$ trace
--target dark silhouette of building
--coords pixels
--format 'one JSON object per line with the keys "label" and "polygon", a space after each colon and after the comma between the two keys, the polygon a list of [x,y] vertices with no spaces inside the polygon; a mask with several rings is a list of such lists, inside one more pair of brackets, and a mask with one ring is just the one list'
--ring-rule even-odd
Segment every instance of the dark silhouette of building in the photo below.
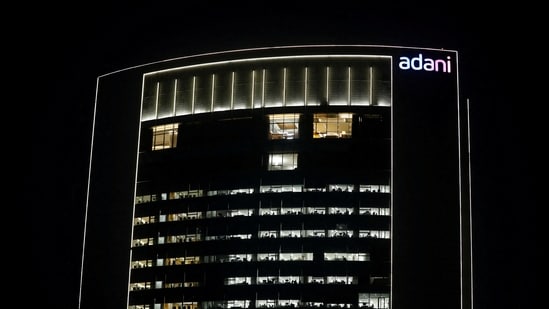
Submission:
{"label": "dark silhouette of building", "polygon": [[80,308],[176,309],[251,308],[428,308],[467,308],[471,306],[470,218],[467,145],[467,106],[459,96],[457,51],[387,46],[283,46],[211,53],[161,61],[106,74],[98,78],[83,257]]}

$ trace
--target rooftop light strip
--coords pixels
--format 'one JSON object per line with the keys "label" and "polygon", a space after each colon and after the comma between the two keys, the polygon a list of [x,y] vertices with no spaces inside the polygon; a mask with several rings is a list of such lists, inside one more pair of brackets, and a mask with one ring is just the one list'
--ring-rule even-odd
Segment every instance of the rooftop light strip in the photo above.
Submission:
{"label": "rooftop light strip", "polygon": [[449,50],[442,48],[431,48],[407,46],[397,45],[393,46],[389,45],[339,45],[333,44],[331,45],[299,45],[275,46],[229,50],[224,51],[212,52],[166,59],[128,67],[100,75],[99,78],[125,71],[151,65],[186,59],[227,54],[227,55],[242,52],[256,51],[256,52],[268,50],[277,50],[307,48],[369,48],[404,49],[425,50],[436,51],[457,52],[454,50]]}
{"label": "rooftop light strip", "polygon": [[233,110],[234,108],[234,95],[235,77],[235,72],[233,71],[231,75],[231,87],[230,104],[230,109]]}
{"label": "rooftop light strip", "polygon": [[371,65],[369,68],[369,85],[368,83],[369,89],[369,105],[373,105],[373,68]]}
{"label": "rooftop light strip", "polygon": [[329,82],[330,72],[330,68],[328,65],[326,68],[326,86],[325,84],[326,90],[326,102],[329,102]]}
{"label": "rooftop light strip", "polygon": [[155,102],[155,117],[153,118],[158,118],[158,114],[159,98],[160,84],[158,81],[156,84]]}
{"label": "rooftop light strip", "polygon": [[193,76],[192,83],[192,91],[191,108],[191,113],[194,114],[195,112],[195,105],[196,87],[196,76]]}
{"label": "rooftop light strip", "polygon": [[252,70],[252,79],[251,96],[251,109],[255,108],[254,107],[254,103],[255,87],[255,76],[256,78],[255,70]]}
{"label": "rooftop light strip", "polygon": [[349,65],[348,70],[348,84],[347,95],[348,93],[347,100],[347,105],[351,106],[351,68]]}
{"label": "rooftop light strip", "polygon": [[350,59],[356,58],[375,59],[386,59],[391,58],[391,56],[385,55],[379,55],[349,54],[320,54],[318,55],[309,55],[287,56],[263,57],[250,58],[229,60],[196,64],[173,68],[172,68],[144,73],[145,76],[164,73],[191,69],[208,67],[227,64],[233,64],[253,62],[264,61],[277,60],[300,59]]}
{"label": "rooftop light strip", "polygon": [[214,101],[215,91],[214,93],[215,87],[215,74],[212,74],[211,83],[211,102],[210,111],[214,111]]}
{"label": "rooftop light strip", "polygon": [[177,91],[178,79],[175,79],[174,82],[174,87],[173,104],[173,109],[172,113],[175,117],[176,113],[176,109],[177,95]]}
{"label": "rooftop light strip", "polygon": [[261,103],[261,107],[265,107],[265,83],[266,71],[264,68],[262,71],[262,86]]}
{"label": "rooftop light strip", "polygon": [[304,86],[304,106],[307,106],[308,104],[307,100],[308,94],[307,90],[308,86],[308,67],[305,67]]}
{"label": "rooftop light strip", "polygon": [[285,106],[286,106],[286,91],[287,73],[287,69],[285,66],[283,69],[283,79],[282,96],[282,105]]}

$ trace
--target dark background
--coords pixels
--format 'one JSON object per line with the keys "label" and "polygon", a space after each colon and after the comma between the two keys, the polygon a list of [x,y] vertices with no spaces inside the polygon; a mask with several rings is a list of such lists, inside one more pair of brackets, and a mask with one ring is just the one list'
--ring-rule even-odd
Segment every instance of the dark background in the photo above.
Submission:
{"label": "dark background", "polygon": [[534,236],[537,201],[533,191],[535,161],[530,155],[533,136],[524,111],[535,103],[526,100],[522,81],[528,77],[518,71],[529,62],[519,59],[523,33],[517,28],[518,20],[529,17],[516,7],[483,8],[445,3],[433,6],[421,5],[375,5],[368,1],[311,2],[309,6],[296,2],[222,2],[202,1],[198,4],[182,5],[167,1],[158,1],[153,4],[107,5],[93,2],[33,7],[39,16],[29,37],[33,66],[32,82],[39,87],[22,90],[22,98],[40,91],[40,97],[29,104],[35,116],[31,133],[32,159],[29,181],[32,215],[32,261],[38,261],[27,284],[40,293],[33,300],[38,306],[46,308],[77,308],[85,214],[87,181],[92,131],[96,79],[99,75],[144,63],[205,52],[254,47],[309,44],[383,44],[459,50],[461,97],[470,99],[474,276],[474,303],[476,308],[526,308],[534,306],[537,289],[536,243]]}

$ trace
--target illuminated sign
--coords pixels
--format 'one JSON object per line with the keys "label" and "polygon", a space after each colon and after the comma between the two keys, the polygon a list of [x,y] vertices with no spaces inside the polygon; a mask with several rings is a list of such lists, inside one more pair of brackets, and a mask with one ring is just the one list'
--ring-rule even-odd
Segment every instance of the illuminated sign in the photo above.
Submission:
{"label": "illuminated sign", "polygon": [[440,59],[424,58],[422,54],[419,54],[418,56],[410,58],[408,57],[400,57],[399,68],[403,70],[409,70],[411,69],[417,71],[423,70],[424,71],[429,71],[440,72],[451,73],[451,57],[447,56],[446,60]]}

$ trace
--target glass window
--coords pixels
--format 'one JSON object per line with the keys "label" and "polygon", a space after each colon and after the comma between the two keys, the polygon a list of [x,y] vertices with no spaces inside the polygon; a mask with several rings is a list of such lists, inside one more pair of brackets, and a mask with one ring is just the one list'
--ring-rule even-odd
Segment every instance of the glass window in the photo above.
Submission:
{"label": "glass window", "polygon": [[280,237],[285,238],[297,238],[301,237],[301,231],[299,230],[281,230],[280,233]]}
{"label": "glass window", "polygon": [[151,282],[139,282],[137,283],[130,283],[130,289],[133,290],[146,290],[151,289]]}
{"label": "glass window", "polygon": [[388,185],[360,185],[360,189],[359,187],[360,192],[364,192],[385,193],[390,193],[390,186]]}
{"label": "glass window", "polygon": [[297,168],[297,161],[298,153],[278,153],[276,154],[269,154],[268,171],[286,170],[293,170]]}
{"label": "glass window", "polygon": [[313,138],[351,138],[352,134],[352,113],[318,113],[314,114],[313,129]]}
{"label": "glass window", "polygon": [[325,231],[323,230],[306,230],[305,233],[306,237],[325,237]]}
{"label": "glass window", "polygon": [[303,190],[303,186],[302,184],[294,185],[288,184],[290,185],[268,185],[260,186],[260,192],[263,193],[273,193],[292,192],[302,192]]}
{"label": "glass window", "polygon": [[174,148],[177,146],[178,124],[169,124],[163,125],[156,126],[152,128],[153,132],[153,137],[152,150],[159,150],[163,149]]}
{"label": "glass window", "polygon": [[229,278],[225,278],[225,280],[224,284],[227,285],[240,285],[245,284],[243,285],[250,284],[251,284],[251,277],[227,277]]}
{"label": "glass window", "polygon": [[299,138],[299,114],[274,114],[269,116],[269,140],[282,139],[295,139]]}
{"label": "glass window", "polygon": [[273,300],[270,299],[266,300],[256,300],[256,307],[259,308],[273,308],[277,306],[277,300],[271,299]]}
{"label": "glass window", "polygon": [[279,253],[258,253],[257,255],[257,259],[260,261],[274,261],[278,260]]}
{"label": "glass window", "polygon": [[361,308],[384,309],[389,308],[389,294],[385,293],[359,293],[359,307]]}
{"label": "glass window", "polygon": [[250,303],[250,300],[227,300],[224,307],[222,308],[229,308],[227,309],[234,308],[248,308]]}
{"label": "glass window", "polygon": [[298,252],[300,253],[280,253],[280,260],[283,261],[312,261],[313,259],[313,253],[304,253]]}

